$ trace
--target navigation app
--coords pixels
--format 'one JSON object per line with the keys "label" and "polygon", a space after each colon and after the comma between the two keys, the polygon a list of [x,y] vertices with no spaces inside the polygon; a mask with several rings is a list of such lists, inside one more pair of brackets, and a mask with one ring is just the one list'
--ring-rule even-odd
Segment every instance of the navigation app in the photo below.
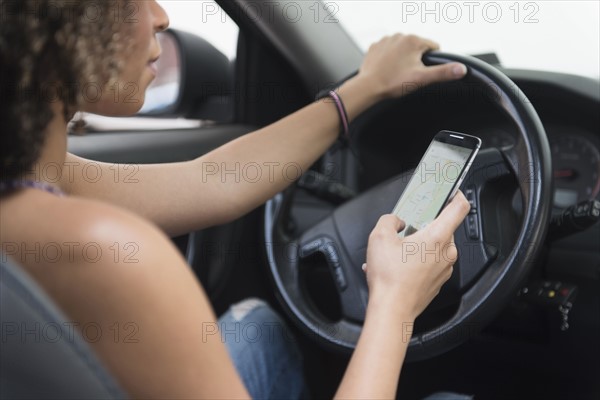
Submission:
{"label": "navigation app", "polygon": [[461,172],[468,160],[472,150],[470,149],[434,140],[431,144],[425,156],[421,161],[393,211],[398,217],[405,221],[407,227],[398,235],[407,236],[421,229],[436,218],[440,210],[444,205],[454,185],[460,177]]}

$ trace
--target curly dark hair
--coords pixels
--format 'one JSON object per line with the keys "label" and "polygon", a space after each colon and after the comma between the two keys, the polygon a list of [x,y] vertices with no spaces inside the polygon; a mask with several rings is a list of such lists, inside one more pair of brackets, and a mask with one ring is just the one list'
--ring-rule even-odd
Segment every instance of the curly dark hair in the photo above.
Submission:
{"label": "curly dark hair", "polygon": [[101,82],[109,84],[117,78],[119,68],[117,57],[122,31],[118,13],[128,1],[84,0],[0,0],[0,132],[2,139],[0,148],[1,180],[10,180],[18,178],[32,169],[44,144],[46,127],[53,117],[52,103],[59,101],[64,104],[64,117],[67,122],[83,100],[81,87],[84,82]]}

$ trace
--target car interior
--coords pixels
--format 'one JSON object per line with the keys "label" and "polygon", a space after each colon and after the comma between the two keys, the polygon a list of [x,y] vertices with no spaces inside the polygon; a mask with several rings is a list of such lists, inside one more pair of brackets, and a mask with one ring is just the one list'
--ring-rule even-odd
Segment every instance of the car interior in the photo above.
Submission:
{"label": "car interior", "polygon": [[[312,398],[332,398],[340,381],[363,324],[368,291],[362,270],[367,238],[379,215],[390,212],[434,135],[443,129],[480,136],[483,146],[461,188],[471,203],[473,211],[455,234],[460,256],[453,276],[415,325],[398,388],[398,399],[419,399],[440,390],[472,394],[478,399],[544,398],[549,399],[600,399],[600,223],[600,80],[557,72],[504,68],[495,54],[463,55],[431,51],[423,60],[431,65],[461,60],[470,71],[464,80],[419,88],[400,98],[379,103],[352,122],[349,147],[331,149],[285,191],[237,221],[172,238],[205,289],[218,316],[232,304],[250,297],[265,299],[289,324],[302,351],[308,387]],[[176,88],[172,99],[145,111],[141,117],[201,121],[195,125],[147,130],[143,128],[100,130],[88,125],[86,134],[69,136],[69,151],[87,159],[124,164],[167,163],[194,159],[238,137],[276,121],[314,101],[319,92],[335,87],[357,72],[364,54],[341,25],[305,19],[290,24],[279,12],[250,13],[239,1],[216,1],[240,29],[235,60],[230,60],[205,39],[175,28],[162,34],[172,48],[159,73],[171,75]],[[121,398],[123,394],[83,341],[9,347],[5,339],[5,321],[66,321],[51,299],[14,264],[2,256],[2,398],[29,397],[66,398]],[[286,2],[253,1],[259,7],[283,7]],[[61,360],[62,370],[49,360]]]}

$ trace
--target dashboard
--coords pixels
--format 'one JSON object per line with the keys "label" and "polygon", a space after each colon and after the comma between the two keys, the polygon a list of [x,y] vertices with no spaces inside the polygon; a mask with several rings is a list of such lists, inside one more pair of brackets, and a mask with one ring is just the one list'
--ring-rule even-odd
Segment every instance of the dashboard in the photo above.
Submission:
{"label": "dashboard", "polygon": [[[568,207],[582,201],[596,198],[600,198],[600,139],[591,132],[578,127],[556,124],[545,124],[552,155],[554,187],[554,195],[553,202],[555,207],[560,209]],[[475,134],[482,139],[482,148],[494,147],[501,148],[515,144],[515,139],[508,128],[491,127],[491,128],[477,129]]]}
{"label": "dashboard", "polygon": [[[441,130],[450,130],[474,135],[482,138],[482,149],[507,147],[516,143],[517,138],[515,129],[510,121],[491,103],[463,94],[458,83],[449,83],[376,106],[355,121],[356,148],[358,152],[359,171],[355,187],[360,192],[416,166],[434,135]],[[600,103],[600,88],[597,81],[545,72],[514,71],[510,76],[523,91],[538,113],[548,136],[553,163],[554,209],[558,211],[585,200],[600,199]]]}

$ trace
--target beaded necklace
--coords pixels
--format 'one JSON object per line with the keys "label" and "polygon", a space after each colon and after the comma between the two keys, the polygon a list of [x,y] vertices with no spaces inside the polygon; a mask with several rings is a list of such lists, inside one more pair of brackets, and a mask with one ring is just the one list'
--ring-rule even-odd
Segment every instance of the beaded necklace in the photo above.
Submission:
{"label": "beaded necklace", "polygon": [[50,193],[60,197],[65,197],[66,195],[62,190],[55,186],[51,185],[47,183],[30,180],[20,180],[16,180],[6,181],[0,181],[0,193],[8,191],[12,191],[16,189],[27,188],[32,188],[42,190]]}

